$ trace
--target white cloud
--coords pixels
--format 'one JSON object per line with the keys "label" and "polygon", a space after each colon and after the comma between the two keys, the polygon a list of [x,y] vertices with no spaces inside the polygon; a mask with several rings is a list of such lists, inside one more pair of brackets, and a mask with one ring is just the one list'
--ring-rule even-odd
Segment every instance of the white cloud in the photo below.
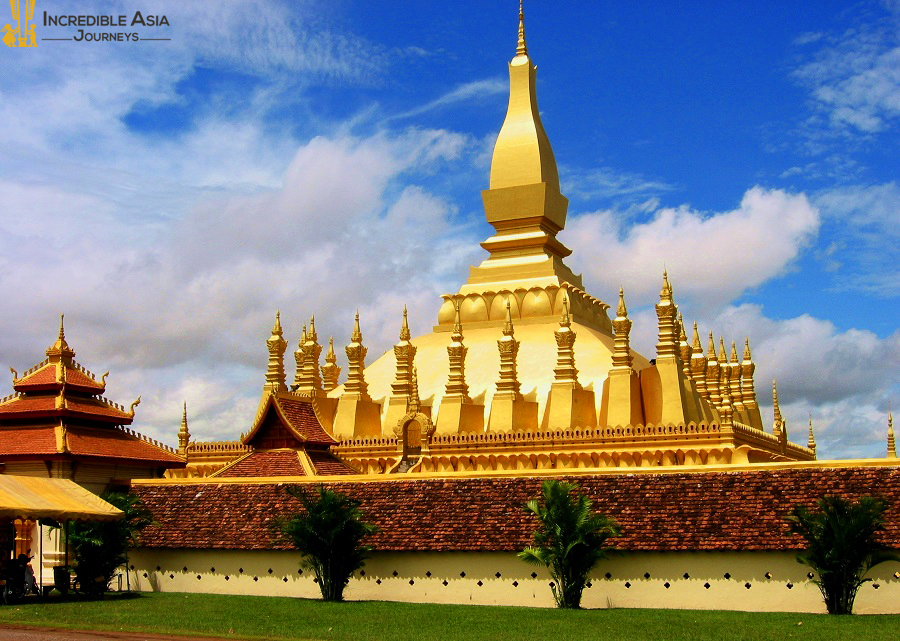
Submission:
{"label": "white cloud", "polygon": [[599,291],[611,292],[623,285],[629,300],[645,300],[658,294],[663,268],[668,268],[679,300],[703,300],[706,308],[714,308],[735,299],[743,292],[783,273],[815,235],[819,225],[819,214],[805,196],[754,187],[746,192],[738,209],[709,215],[685,207],[656,209],[649,221],[626,226],[624,217],[615,211],[602,211],[571,218],[561,239],[575,250],[573,263]]}
{"label": "white cloud", "polygon": [[[827,126],[837,131],[848,133],[874,134],[884,131],[893,125],[900,113],[900,44],[897,36],[900,23],[900,8],[886,4],[887,14],[879,20],[846,31],[838,36],[825,37],[818,33],[814,39],[800,37],[798,44],[825,43],[814,55],[813,60],[804,64],[794,71],[794,77],[809,90],[818,113],[826,119]],[[815,118],[808,124],[814,129],[818,128],[819,122]]]}

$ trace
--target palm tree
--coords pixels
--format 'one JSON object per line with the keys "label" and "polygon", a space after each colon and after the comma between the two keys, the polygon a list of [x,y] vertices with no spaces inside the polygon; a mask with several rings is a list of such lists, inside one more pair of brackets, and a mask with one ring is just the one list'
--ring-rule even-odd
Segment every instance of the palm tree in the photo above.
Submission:
{"label": "palm tree", "polygon": [[874,541],[875,534],[884,528],[884,515],[887,506],[883,499],[864,496],[855,503],[837,496],[826,496],[816,501],[820,511],[811,512],[804,506],[795,506],[787,518],[790,532],[802,536],[808,542],[808,549],[797,556],[798,561],[811,567],[818,576],[814,581],[822,593],[829,614],[851,614],[855,597],[860,586],[872,578],[863,578],[871,568],[885,561],[900,560],[899,556],[884,549]]}
{"label": "palm tree", "polygon": [[68,529],[67,540],[74,550],[76,575],[81,590],[90,593],[101,593],[105,591],[117,568],[123,565],[127,568],[128,550],[135,542],[140,531],[152,524],[152,518],[138,496],[129,493],[107,492],[100,497],[124,512],[124,519],[112,522],[75,522]]}
{"label": "palm tree", "polygon": [[558,608],[580,608],[582,594],[590,572],[613,548],[606,547],[607,539],[622,534],[617,522],[606,515],[593,513],[591,509],[591,501],[581,492],[576,484],[549,479],[542,484],[542,500],[532,499],[526,505],[526,510],[537,515],[540,527],[534,532],[534,544],[518,554],[519,558],[531,564],[547,566],[552,580],[551,587]]}
{"label": "palm tree", "polygon": [[303,555],[302,567],[314,571],[324,601],[342,601],[344,591],[354,571],[362,567],[374,547],[361,544],[364,538],[379,531],[376,526],[363,521],[359,501],[320,485],[316,493],[308,493],[298,486],[286,487],[287,492],[301,502],[304,511],[280,519],[276,525]]}

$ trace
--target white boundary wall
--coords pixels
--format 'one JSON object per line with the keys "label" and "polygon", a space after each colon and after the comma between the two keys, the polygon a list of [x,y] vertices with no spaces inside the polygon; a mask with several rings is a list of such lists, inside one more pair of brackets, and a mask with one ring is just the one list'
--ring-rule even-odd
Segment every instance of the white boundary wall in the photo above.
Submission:
{"label": "white boundary wall", "polygon": [[[808,576],[809,568],[796,562],[793,552],[634,552],[602,561],[592,576],[591,587],[585,590],[582,606],[588,608],[664,608],[763,611],[825,612],[821,595]],[[521,562],[513,552],[376,552],[350,583],[344,596],[349,600],[364,600],[548,607],[554,606],[546,570]],[[321,594],[308,571],[298,572],[300,556],[296,551],[273,551],[136,549],[131,553],[131,587],[141,591],[218,593],[319,598]],[[861,586],[855,605],[855,613],[900,613],[900,562],[886,562],[869,573],[874,580]]]}

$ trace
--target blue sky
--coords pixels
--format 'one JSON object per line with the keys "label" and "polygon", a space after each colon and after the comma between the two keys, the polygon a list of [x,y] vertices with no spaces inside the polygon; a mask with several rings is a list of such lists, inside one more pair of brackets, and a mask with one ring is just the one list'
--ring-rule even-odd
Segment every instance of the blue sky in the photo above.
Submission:
{"label": "blue sky", "polygon": [[[37,49],[2,49],[0,184],[3,190],[0,286],[6,312],[0,320],[0,363],[22,369],[38,361],[55,334],[56,314],[66,312],[69,337],[82,363],[100,372],[110,368],[109,395],[122,403],[142,393],[137,428],[174,443],[182,399],[188,400],[192,431],[200,439],[235,438],[252,420],[266,359],[264,344],[275,308],[281,308],[288,339],[295,345],[301,324],[314,312],[320,333],[343,344],[358,306],[372,357],[395,341],[399,309],[408,303],[414,329],[425,333],[435,321],[439,294],[453,292],[484,253],[477,244],[490,234],[481,206],[493,141],[506,111],[506,64],[515,51],[516,2],[162,2],[72,2],[37,0],[37,14],[166,14],[170,27],[117,29],[172,40],[152,42],[39,42]],[[686,319],[739,342],[749,333],[758,365],[757,386],[763,401],[775,375],[792,438],[804,442],[807,414],[813,416],[821,458],[883,455],[888,404],[897,403],[900,360],[898,249],[900,88],[900,2],[815,2],[631,2],[525,3],[529,52],[538,66],[539,105],[571,207],[562,240],[576,251],[569,262],[596,296],[610,301],[621,283],[627,291],[637,349],[652,354],[656,325],[652,308],[665,264]],[[78,29],[37,25],[38,38],[72,37]]]}

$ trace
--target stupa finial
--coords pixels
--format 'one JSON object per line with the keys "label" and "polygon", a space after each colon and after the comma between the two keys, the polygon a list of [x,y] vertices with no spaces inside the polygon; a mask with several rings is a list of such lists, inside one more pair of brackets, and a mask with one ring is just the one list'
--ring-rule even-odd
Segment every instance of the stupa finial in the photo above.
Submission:
{"label": "stupa finial", "polygon": [[401,341],[409,341],[411,338],[411,334],[408,323],[408,314],[407,307],[408,306],[404,305],[403,312],[403,318],[402,322],[401,331],[399,337]]}
{"label": "stupa finial", "polygon": [[812,418],[810,412],[809,417],[809,425],[808,440],[807,447],[815,452],[816,444],[814,436]]}
{"label": "stupa finial", "polygon": [[351,343],[362,343],[362,335],[360,325],[360,318],[358,308],[355,314],[354,328],[351,335]]}
{"label": "stupa finial", "polygon": [[668,279],[667,269],[664,269],[664,273],[663,284],[660,294],[660,300],[663,302],[667,301],[670,302],[672,301],[672,289]]}
{"label": "stupa finial", "polygon": [[624,290],[623,286],[620,286],[619,295],[619,299],[617,309],[617,317],[627,318],[627,310],[624,299]]}
{"label": "stupa finial", "polygon": [[527,56],[527,49],[525,37],[524,19],[523,0],[519,0],[519,14],[518,39],[516,52],[517,56]]}

